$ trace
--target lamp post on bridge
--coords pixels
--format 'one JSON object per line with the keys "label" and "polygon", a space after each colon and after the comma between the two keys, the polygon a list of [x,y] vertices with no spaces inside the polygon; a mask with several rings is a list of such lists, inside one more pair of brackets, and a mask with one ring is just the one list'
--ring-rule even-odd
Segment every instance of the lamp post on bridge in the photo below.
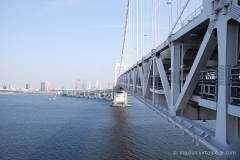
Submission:
{"label": "lamp post on bridge", "polygon": [[[165,4],[171,5],[171,0],[167,0],[169,1],[163,2],[158,3],[156,7],[155,8],[155,12],[156,10],[156,9],[160,7],[160,5]],[[151,41],[156,44],[154,45],[153,45],[152,49],[155,49],[157,45],[158,39],[156,37]],[[156,26],[157,22],[156,19],[157,19],[156,15],[154,18],[155,24]],[[154,31],[154,24],[153,26],[154,22],[152,22],[152,31]],[[170,31],[170,17],[169,19],[169,33]],[[157,29],[157,34],[159,31],[158,30],[158,26]],[[152,36],[154,37],[154,32],[152,32],[153,34]],[[160,35],[159,36],[160,38]]]}
{"label": "lamp post on bridge", "polygon": [[[141,59],[143,55],[142,53],[144,52],[144,38],[143,38],[142,43],[142,47],[141,45],[142,49],[141,54]],[[136,63],[138,60],[138,42],[137,45],[135,49],[136,49]],[[137,42],[139,38],[143,37],[146,37],[148,35],[146,34],[142,35],[138,35],[137,38]]]}

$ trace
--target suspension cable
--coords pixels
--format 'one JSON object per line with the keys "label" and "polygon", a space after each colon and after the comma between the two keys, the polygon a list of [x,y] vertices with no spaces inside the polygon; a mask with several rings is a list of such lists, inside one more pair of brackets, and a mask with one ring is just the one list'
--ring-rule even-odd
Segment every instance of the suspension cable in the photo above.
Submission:
{"label": "suspension cable", "polygon": [[174,29],[175,29],[176,26],[181,17],[185,10],[187,6],[190,1],[191,0],[188,0],[182,10],[178,18],[171,31],[170,34],[172,34]]}
{"label": "suspension cable", "polygon": [[121,61],[120,64],[119,74],[117,75],[120,75],[120,72],[122,68],[123,57],[124,55],[123,56],[124,52],[124,48],[125,40],[127,25],[127,23],[129,8],[129,1],[131,0],[128,0],[127,10],[125,22],[125,26],[124,37],[122,49]]}

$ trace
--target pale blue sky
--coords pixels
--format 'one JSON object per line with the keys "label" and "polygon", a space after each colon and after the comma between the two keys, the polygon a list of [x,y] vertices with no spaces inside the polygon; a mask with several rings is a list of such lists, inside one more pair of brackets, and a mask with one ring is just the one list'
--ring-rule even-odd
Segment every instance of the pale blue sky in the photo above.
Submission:
{"label": "pale blue sky", "polygon": [[52,87],[58,87],[67,86],[73,88],[77,79],[88,80],[93,87],[98,79],[100,87],[107,87],[108,82],[114,80],[114,63],[120,62],[122,46],[126,13],[127,5],[127,0],[0,0],[0,52],[1,56],[0,61],[0,86],[6,83],[11,83],[15,87],[25,87],[25,83],[30,83],[32,87],[40,88],[40,81],[49,81]]}
{"label": "pale blue sky", "polygon": [[[28,83],[35,88],[40,88],[40,81],[49,81],[52,88],[67,86],[74,89],[77,79],[88,80],[93,88],[98,80],[100,87],[106,88],[109,82],[114,80],[114,64],[120,62],[122,51],[127,4],[128,0],[0,0],[0,87],[7,83],[13,84],[14,87],[24,87]],[[161,5],[160,22],[160,39],[159,43],[167,38],[169,31],[168,5],[166,3]],[[172,25],[176,20],[181,10],[176,8],[182,8],[187,0],[172,0]],[[201,5],[202,0],[191,0],[182,17],[182,21],[197,8]],[[147,45],[151,46],[152,38],[149,32],[146,38],[145,47],[147,50]],[[161,0],[158,2],[165,2],[168,0]],[[153,2],[147,0],[144,2]]]}

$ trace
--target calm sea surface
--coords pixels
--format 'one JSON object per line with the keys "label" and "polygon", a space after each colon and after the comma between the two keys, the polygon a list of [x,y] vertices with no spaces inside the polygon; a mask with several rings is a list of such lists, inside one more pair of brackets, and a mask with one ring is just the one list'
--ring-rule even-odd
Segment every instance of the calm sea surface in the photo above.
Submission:
{"label": "calm sea surface", "polygon": [[[52,98],[52,95],[26,94],[13,94],[11,95],[0,95],[0,159],[8,159],[12,160],[31,159],[47,160],[62,159],[67,159],[71,160],[78,159],[91,159],[95,160],[102,159],[106,160],[131,159],[139,159],[144,160],[153,159],[179,159],[183,160],[188,159],[215,159],[215,157],[206,155],[201,156],[197,155],[180,155],[178,151],[209,151],[206,147],[202,146],[196,147],[188,135],[183,136],[180,130],[173,127],[173,124],[169,123],[155,112],[134,98],[127,99],[132,106],[127,108],[117,107],[110,107],[110,101],[106,100],[81,98],[57,97],[57,101],[48,101],[47,98]],[[215,128],[211,122],[207,122],[210,128]]]}

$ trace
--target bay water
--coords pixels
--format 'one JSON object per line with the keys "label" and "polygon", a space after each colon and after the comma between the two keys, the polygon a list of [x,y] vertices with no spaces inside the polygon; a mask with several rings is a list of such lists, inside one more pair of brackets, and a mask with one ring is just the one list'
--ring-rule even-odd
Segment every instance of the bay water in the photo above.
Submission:
{"label": "bay water", "polygon": [[[56,101],[48,101],[47,98],[52,98],[54,95],[40,94],[21,94],[0,95],[0,159],[19,160],[31,159],[36,160],[43,160],[65,159],[74,160],[81,159],[85,160],[92,159],[116,160],[121,159],[123,160],[128,159],[152,160],[157,159],[177,159],[181,160],[190,159],[214,159],[217,157],[210,155],[201,155],[181,154],[187,152],[195,152],[210,151],[205,146],[195,146],[189,135],[183,135],[180,129],[174,128],[173,124],[168,122],[153,110],[134,98],[129,98],[128,101],[131,107],[110,107],[111,102],[108,100],[85,98],[78,98],[58,96]],[[214,123],[209,121],[204,123],[214,130]]]}

